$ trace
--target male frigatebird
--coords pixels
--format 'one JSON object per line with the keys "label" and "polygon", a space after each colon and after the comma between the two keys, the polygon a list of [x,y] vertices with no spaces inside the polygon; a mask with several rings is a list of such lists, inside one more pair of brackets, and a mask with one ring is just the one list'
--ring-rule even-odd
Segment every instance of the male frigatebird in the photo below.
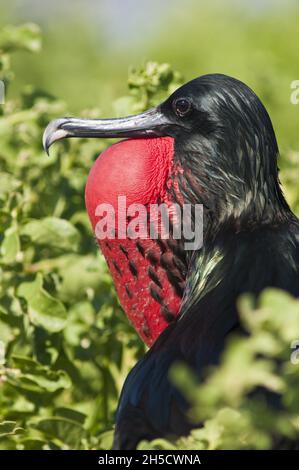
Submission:
{"label": "male frigatebird", "polygon": [[97,224],[96,208],[99,203],[106,202],[116,207],[117,196],[126,195],[128,202],[145,204],[174,201],[179,204],[202,204],[204,209],[204,235],[202,248],[186,251],[181,240],[173,239],[144,240],[118,239],[99,242],[108,263],[121,302],[127,315],[139,333],[151,348],[132,370],[125,382],[118,407],[115,437],[115,449],[133,449],[141,439],[150,439],[162,436],[179,436],[188,433],[193,424],[185,416],[187,404],[169,380],[168,371],[176,361],[185,362],[200,376],[206,366],[217,363],[228,333],[238,328],[236,301],[241,293],[250,292],[256,296],[266,287],[282,288],[298,297],[299,292],[299,224],[284,198],[279,182],[277,164],[278,148],[274,131],[268,113],[255,93],[242,82],[221,74],[212,74],[197,78],[178,89],[164,102],[155,108],[141,114],[118,119],[88,120],[73,118],[61,118],[50,123],[45,132],[44,143],[46,151],[54,141],[67,137],[94,137],[129,138],[112,146],[98,157],[90,173],[86,188],[86,205],[93,227]]}

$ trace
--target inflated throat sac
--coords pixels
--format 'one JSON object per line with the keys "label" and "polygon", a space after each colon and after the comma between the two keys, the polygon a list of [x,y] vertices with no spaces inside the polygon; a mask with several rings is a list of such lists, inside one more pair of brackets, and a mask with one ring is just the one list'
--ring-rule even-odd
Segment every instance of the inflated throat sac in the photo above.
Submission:
{"label": "inflated throat sac", "polygon": [[[95,234],[112,276],[120,302],[128,318],[146,344],[150,346],[167,326],[175,319],[179,311],[184,285],[184,273],[178,268],[184,264],[184,255],[180,255],[178,250],[173,250],[177,240],[146,239],[139,237],[134,239],[128,236],[127,229],[132,220],[135,204],[140,204],[148,209],[151,204],[171,203],[168,189],[170,184],[173,168],[174,140],[168,136],[163,138],[135,139],[124,140],[113,145],[103,152],[94,163],[87,180],[85,195],[86,206]],[[104,228],[103,220],[104,216],[109,229],[113,228],[113,223],[110,224],[110,217],[114,218],[115,237],[107,230],[106,238],[99,237],[99,227]],[[126,233],[118,233],[120,218],[124,224]],[[112,212],[108,214],[110,208],[114,208]]]}

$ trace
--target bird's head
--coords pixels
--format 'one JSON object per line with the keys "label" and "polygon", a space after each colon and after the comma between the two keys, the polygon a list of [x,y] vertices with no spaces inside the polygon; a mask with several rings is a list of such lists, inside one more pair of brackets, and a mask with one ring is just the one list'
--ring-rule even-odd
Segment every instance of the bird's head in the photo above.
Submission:
{"label": "bird's head", "polygon": [[[282,217],[287,207],[279,186],[277,166],[278,147],[269,115],[260,100],[251,89],[238,80],[220,74],[204,75],[193,80],[178,89],[165,101],[156,107],[138,115],[112,119],[97,119],[61,118],[50,123],[44,134],[44,146],[46,150],[57,140],[74,137],[95,138],[124,138],[128,139],[113,145],[100,155],[90,173],[86,188],[86,206],[93,225],[97,223],[96,209],[100,203],[109,203],[116,208],[118,196],[126,196],[128,205],[167,202],[202,204],[204,209],[206,236],[212,236],[223,227],[232,231],[251,230],[258,225],[272,223]],[[182,246],[178,243],[160,243],[146,240],[139,242],[115,240],[109,243],[99,242],[110,267],[122,304],[141,335],[151,344],[170,319],[178,314],[188,265],[185,254],[179,253]],[[135,291],[143,292],[137,301]],[[148,324],[145,329],[144,318]]]}
{"label": "bird's head", "polygon": [[[220,74],[212,74],[196,78],[178,89],[165,101],[157,107],[138,115],[113,119],[93,120],[73,118],[62,118],[51,122],[44,133],[44,146],[47,151],[56,140],[73,137],[153,139],[163,137],[171,137],[168,139],[152,140],[148,164],[155,166],[160,165],[164,168],[162,155],[167,147],[174,164],[180,167],[180,189],[184,195],[186,202],[202,202],[218,224],[231,218],[241,221],[264,223],[274,215],[272,210],[277,210],[282,200],[278,182],[277,161],[278,149],[274,131],[267,111],[257,96],[248,86],[236,79]],[[127,162],[136,163],[136,158],[143,160],[143,155],[138,155],[133,151]],[[157,185],[163,176],[161,167],[155,176]],[[146,172],[137,176],[148,184]],[[133,189],[139,182],[133,179],[129,182]],[[157,151],[162,144],[164,148],[162,152]],[[138,149],[142,150],[141,140]],[[103,179],[103,175],[98,176]]]}

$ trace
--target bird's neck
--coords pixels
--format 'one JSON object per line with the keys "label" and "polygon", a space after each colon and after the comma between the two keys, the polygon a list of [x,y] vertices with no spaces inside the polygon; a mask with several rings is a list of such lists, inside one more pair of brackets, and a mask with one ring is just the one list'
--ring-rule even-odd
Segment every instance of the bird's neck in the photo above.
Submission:
{"label": "bird's neck", "polygon": [[246,291],[258,295],[264,288],[273,287],[284,289],[295,295],[299,295],[298,275],[299,257],[298,253],[299,249],[298,224],[294,218],[289,219],[276,226],[263,226],[251,231],[243,231],[238,233],[230,229],[225,228],[220,231],[210,240],[206,240],[202,249],[198,252],[194,252],[190,260],[190,267],[187,278],[185,294],[182,306],[182,312],[187,311],[195,305],[199,308],[207,297],[221,309],[227,304],[235,305],[237,297]]}
{"label": "bird's neck", "polygon": [[240,296],[245,293],[249,293],[256,299],[262,290],[269,287],[279,288],[287,291],[293,295],[299,297],[298,271],[299,267],[299,225],[296,221],[289,224],[285,224],[278,228],[268,229],[263,228],[253,233],[224,233],[215,238],[213,242],[205,244],[201,251],[194,252],[191,259],[184,297],[177,326],[170,334],[172,344],[179,342],[186,358],[197,370],[201,370],[207,366],[218,361],[220,353],[223,349],[228,333],[239,327],[239,317],[237,302]]}
{"label": "bird's neck", "polygon": [[286,221],[292,216],[290,209],[284,197],[280,184],[277,165],[278,150],[276,144],[270,144],[262,135],[260,143],[253,141],[250,130],[242,136],[243,148],[236,144],[234,140],[230,141],[224,149],[222,140],[213,146],[208,139],[191,138],[183,142],[175,142],[175,162],[184,169],[176,176],[179,188],[185,203],[196,204],[203,204],[207,225],[205,229],[206,238],[213,237],[220,229],[231,230],[236,232],[253,230],[266,226],[277,226]]}

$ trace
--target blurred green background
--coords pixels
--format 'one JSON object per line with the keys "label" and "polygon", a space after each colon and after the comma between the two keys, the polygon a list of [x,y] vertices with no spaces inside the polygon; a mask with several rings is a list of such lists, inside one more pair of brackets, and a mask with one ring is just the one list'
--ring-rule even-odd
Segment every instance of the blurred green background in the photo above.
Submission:
{"label": "blurred green background", "polygon": [[212,0],[208,2],[201,0],[143,0],[46,0],[42,2],[35,0],[12,0],[8,2],[1,0],[1,13],[0,24],[11,22],[15,24],[32,21],[40,25],[43,31],[43,48],[41,54],[28,56],[20,55],[13,60],[17,78],[10,92],[16,93],[22,85],[30,83],[46,90],[66,102],[72,114],[83,108],[99,106],[107,116],[112,113],[111,104],[116,97],[125,94],[128,66],[138,66],[147,59],[170,63],[173,68],[180,71],[187,80],[205,73],[219,72],[231,75],[244,81],[256,90],[269,108],[281,145],[285,147],[296,143],[297,131],[298,107],[290,106],[290,82],[299,77],[298,43],[299,4],[297,0]]}
{"label": "blurred green background", "polygon": [[[106,448],[110,447],[116,406],[124,378],[145,349],[120,308],[105,264],[94,242],[84,205],[84,188],[88,172],[96,156],[108,145],[107,141],[72,139],[54,146],[48,159],[41,146],[42,131],[51,119],[70,114],[98,117],[126,114],[145,109],[163,99],[181,82],[206,73],[219,72],[237,77],[253,88],[265,104],[272,118],[281,150],[281,177],[287,198],[294,211],[299,215],[299,105],[290,104],[291,83],[299,78],[298,51],[299,1],[277,0],[212,0],[208,2],[197,0],[50,0],[0,0],[0,79],[5,81],[7,90],[6,103],[0,106],[0,339],[6,356],[0,359],[0,448],[9,449]],[[228,347],[221,366],[199,388],[187,371],[179,368],[172,378],[189,398],[195,416],[204,422],[204,427],[176,444],[163,441],[142,444],[147,448],[270,448],[285,438],[299,439],[299,370],[289,362],[290,342],[299,337],[299,303],[282,293],[270,292],[262,297],[257,314],[249,299],[243,300],[240,309],[245,328],[253,334],[251,340],[235,339]],[[263,399],[251,402],[247,396],[257,385],[281,394],[283,407],[280,411],[270,409]],[[277,357],[283,361],[283,366],[278,366]]]}

